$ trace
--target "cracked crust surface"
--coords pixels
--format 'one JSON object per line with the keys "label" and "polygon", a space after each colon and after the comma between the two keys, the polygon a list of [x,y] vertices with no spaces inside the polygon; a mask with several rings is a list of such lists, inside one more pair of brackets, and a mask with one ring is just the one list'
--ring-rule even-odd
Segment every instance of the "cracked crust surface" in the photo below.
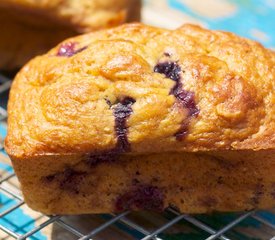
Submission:
{"label": "cracked crust surface", "polygon": [[[274,73],[275,54],[253,41],[241,38],[233,34],[217,31],[209,31],[193,25],[185,25],[175,30],[166,30],[138,24],[130,24],[112,29],[92,33],[69,39],[47,53],[32,60],[17,74],[11,90],[9,104],[9,122],[6,149],[11,156],[28,156],[59,153],[82,153],[104,151],[114,148],[117,142],[113,110],[106,100],[115,105],[117,100],[125,96],[135,99],[132,109],[133,113],[126,120],[128,142],[131,146],[131,153],[158,153],[172,151],[193,151],[255,149],[275,149],[274,119],[275,113]],[[160,62],[176,62],[180,67],[179,80],[184,91],[192,92],[196,106],[200,112],[195,116],[190,118],[187,107],[183,106],[171,92],[175,85],[175,81],[158,72],[154,72],[154,67]],[[85,49],[69,57],[57,56],[59,49],[72,41],[77,49]],[[176,140],[175,135],[186,121],[188,124],[188,131],[183,140]]]}
{"label": "cracked crust surface", "polygon": [[94,30],[116,26],[126,21],[135,21],[139,20],[140,8],[140,0],[134,0],[129,1],[123,0],[116,1],[114,0],[69,0],[65,1],[61,0],[45,0],[41,1],[27,0],[4,0],[0,2],[0,19],[1,23],[0,28],[1,33],[0,48],[1,57],[0,62],[0,70],[12,70],[17,69],[23,65],[26,61],[37,55],[44,53],[61,41],[69,37]]}

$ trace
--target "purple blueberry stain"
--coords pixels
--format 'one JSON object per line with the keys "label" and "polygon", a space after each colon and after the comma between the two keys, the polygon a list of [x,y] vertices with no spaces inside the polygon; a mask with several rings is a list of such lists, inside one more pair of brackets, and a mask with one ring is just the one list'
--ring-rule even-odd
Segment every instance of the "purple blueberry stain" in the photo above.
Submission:
{"label": "purple blueberry stain", "polygon": [[77,49],[76,50],[77,43],[75,42],[69,42],[65,43],[61,44],[61,45],[58,50],[57,55],[58,56],[70,57],[86,49],[88,47],[84,47]]}
{"label": "purple blueberry stain", "polygon": [[131,210],[145,210],[162,211],[164,207],[164,195],[160,189],[158,187],[150,185],[134,185],[131,189],[118,197],[115,204],[115,207],[117,211]]}
{"label": "purple blueberry stain", "polygon": [[130,144],[128,140],[127,134],[128,130],[126,125],[127,119],[132,113],[132,106],[135,102],[134,98],[128,97],[124,97],[115,102],[114,104],[109,100],[106,97],[105,100],[108,105],[113,111],[115,119],[115,131],[117,139],[116,146],[112,149],[99,153],[93,153],[89,154],[86,162],[90,167],[94,167],[102,163],[112,163],[118,160],[121,154],[130,151]]}
{"label": "purple blueberry stain", "polygon": [[42,178],[42,181],[45,183],[50,184],[56,182],[57,182],[60,189],[63,190],[73,193],[78,194],[79,192],[79,186],[82,181],[87,174],[87,172],[82,171],[78,171],[71,168],[66,168],[64,171],[49,175]]}
{"label": "purple blueberry stain", "polygon": [[182,72],[181,68],[178,64],[177,62],[165,61],[167,62],[162,62],[157,64],[154,68],[154,72],[160,73],[165,75],[167,79],[168,78],[176,82],[172,89],[171,88],[170,94],[175,96],[175,97],[182,107],[183,108],[188,110],[188,116],[187,118],[182,124],[179,131],[175,134],[176,139],[178,140],[182,140],[188,133],[188,127],[190,120],[191,117],[197,117],[200,111],[196,105],[195,100],[195,96],[194,92],[185,90],[183,89],[183,85],[181,81],[181,75],[180,73]]}
{"label": "purple blueberry stain", "polygon": [[192,117],[196,117],[199,113],[199,110],[196,105],[195,101],[195,97],[194,92],[184,90],[182,87],[182,84],[179,80],[172,89],[170,93],[171,94],[175,96],[181,104],[183,108],[187,108],[188,110],[188,115]]}
{"label": "purple blueberry stain", "polygon": [[181,81],[180,80],[180,76],[181,68],[176,62],[171,62],[167,61],[169,62],[158,63],[154,68],[154,72],[160,73],[165,75],[166,77],[171,79],[177,82]]}
{"label": "purple blueberry stain", "polygon": [[94,167],[101,163],[112,163],[118,160],[119,156],[119,152],[114,149],[112,150],[97,154],[89,154],[88,156],[87,163],[90,167]]}
{"label": "purple blueberry stain", "polygon": [[258,182],[255,187],[254,195],[251,199],[252,203],[253,206],[257,207],[260,202],[261,199],[264,194],[264,185],[262,183],[262,179],[258,179]]}
{"label": "purple blueberry stain", "polygon": [[44,180],[48,183],[50,183],[54,181],[56,177],[56,175],[54,174],[50,175],[49,175],[44,178]]}
{"label": "purple blueberry stain", "polygon": [[87,172],[79,171],[73,170],[75,169],[68,168],[63,172],[61,180],[59,185],[61,189],[66,190],[73,193],[78,194],[79,192],[79,186],[81,182],[84,178],[86,176]]}
{"label": "purple blueberry stain", "polygon": [[123,97],[117,104],[113,106],[113,111],[115,119],[115,130],[117,138],[117,141],[116,150],[121,153],[125,152],[130,151],[130,144],[128,140],[127,134],[128,130],[126,124],[127,118],[132,114],[133,110],[132,111],[132,106],[135,102],[134,98],[128,97]]}
{"label": "purple blueberry stain", "polygon": [[184,139],[184,137],[188,134],[188,130],[189,120],[187,121],[182,122],[182,123],[179,130],[176,132],[174,136],[177,138],[175,139],[179,141],[183,139]]}

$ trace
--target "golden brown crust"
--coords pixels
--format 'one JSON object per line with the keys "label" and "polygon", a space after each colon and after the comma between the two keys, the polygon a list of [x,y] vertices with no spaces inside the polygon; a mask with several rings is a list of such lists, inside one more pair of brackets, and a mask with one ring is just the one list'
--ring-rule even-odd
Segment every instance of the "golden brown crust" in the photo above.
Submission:
{"label": "golden brown crust", "polygon": [[191,25],[185,25],[178,29],[171,31],[138,24],[131,24],[112,29],[91,33],[66,40],[48,53],[32,60],[18,73],[11,89],[8,110],[8,134],[5,148],[11,158],[20,181],[27,204],[34,209],[49,214],[71,214],[113,212],[129,209],[161,210],[169,206],[177,207],[183,213],[201,213],[215,211],[238,211],[259,208],[271,208],[275,205],[274,112],[274,72],[275,54],[255,42],[241,38],[229,33],[207,30]]}
{"label": "golden brown crust", "polygon": [[[108,101],[113,104],[125,96],[135,99],[131,113],[126,122],[128,140],[131,146],[131,153],[143,153],[178,151],[196,151],[252,149],[250,150],[275,149],[274,119],[275,114],[274,75],[275,54],[253,41],[242,38],[230,33],[206,30],[194,25],[185,25],[178,29],[170,31],[138,24],[130,24],[112,29],[84,35],[69,39],[43,56],[35,58],[20,71],[13,84],[9,103],[9,129],[6,141],[6,149],[11,156],[19,158],[23,157],[56,153],[84,153],[111,150],[117,145],[117,134],[115,128],[114,106],[110,108]],[[172,63],[181,69],[177,76],[184,92],[189,94],[189,98],[194,97],[194,103],[189,101],[189,105],[200,112],[190,116],[190,110],[187,105],[183,105],[172,91],[177,83],[165,75],[154,71],[158,63]],[[85,49],[70,57],[56,56],[61,46],[75,43],[75,49]],[[188,133],[179,141],[175,136],[185,123]]]}
{"label": "golden brown crust", "polygon": [[126,21],[139,20],[140,5],[140,1],[133,0],[129,1],[123,0],[116,1],[112,0],[71,0],[67,1],[57,0],[45,0],[41,1],[25,0],[4,0],[0,2],[0,18],[1,22],[0,29],[1,32],[0,47],[1,58],[0,63],[0,70],[12,70],[17,69],[27,62],[26,61],[37,55],[44,53],[61,41],[69,37],[82,33],[94,30],[116,26]]}

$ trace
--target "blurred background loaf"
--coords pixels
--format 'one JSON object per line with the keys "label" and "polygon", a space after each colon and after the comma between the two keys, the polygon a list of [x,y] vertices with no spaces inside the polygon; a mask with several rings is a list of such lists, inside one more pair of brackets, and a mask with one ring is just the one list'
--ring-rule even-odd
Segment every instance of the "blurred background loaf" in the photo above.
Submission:
{"label": "blurred background loaf", "polygon": [[140,0],[68,0],[64,1],[60,0],[45,0],[41,1],[31,0],[0,0],[0,30],[1,34],[0,43],[0,71],[6,71],[17,70],[30,59],[35,56],[45,52],[61,41],[69,37],[79,34],[99,29],[111,27],[130,21],[138,21],[140,18]]}

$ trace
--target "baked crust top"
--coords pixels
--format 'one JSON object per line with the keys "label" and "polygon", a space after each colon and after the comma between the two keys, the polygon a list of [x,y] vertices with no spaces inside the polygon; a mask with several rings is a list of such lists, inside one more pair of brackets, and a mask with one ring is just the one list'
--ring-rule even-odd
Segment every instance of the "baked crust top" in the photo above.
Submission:
{"label": "baked crust top", "polygon": [[139,24],[126,24],[119,27],[87,34],[68,39],[44,55],[33,58],[17,75],[12,86],[8,107],[8,135],[6,139],[6,150],[11,156],[18,157],[48,154],[93,153],[117,150],[121,152],[139,153],[179,151],[238,150],[245,149],[259,150],[275,148],[275,95],[274,91],[275,69],[275,53],[265,48],[258,43],[227,32],[207,30],[197,26],[187,24],[175,30],[167,30]]}

